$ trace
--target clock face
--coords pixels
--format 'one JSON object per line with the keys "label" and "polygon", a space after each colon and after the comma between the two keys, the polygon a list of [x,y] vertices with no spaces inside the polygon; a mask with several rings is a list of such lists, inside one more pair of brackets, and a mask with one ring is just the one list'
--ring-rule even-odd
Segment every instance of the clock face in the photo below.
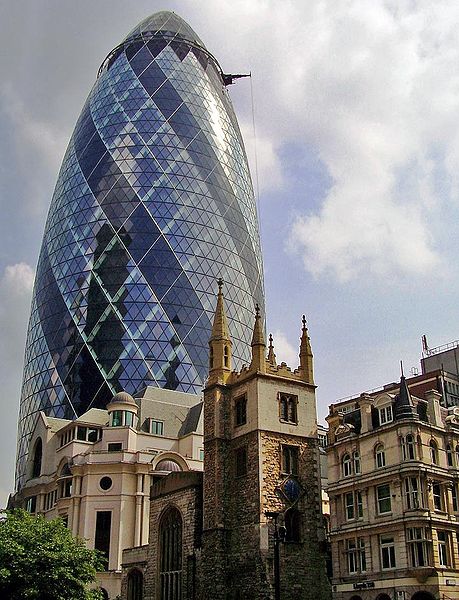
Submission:
{"label": "clock face", "polygon": [[281,485],[280,488],[282,492],[288,501],[292,503],[298,500],[300,496],[302,491],[302,487],[296,479],[292,477],[288,477]]}

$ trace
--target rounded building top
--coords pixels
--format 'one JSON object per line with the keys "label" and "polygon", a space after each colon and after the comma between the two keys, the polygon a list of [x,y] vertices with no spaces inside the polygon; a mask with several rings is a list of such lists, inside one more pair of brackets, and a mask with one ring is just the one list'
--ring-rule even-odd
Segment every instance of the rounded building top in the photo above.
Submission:
{"label": "rounded building top", "polygon": [[170,459],[163,459],[156,465],[155,470],[158,471],[162,471],[175,472],[182,471],[180,465],[176,462]]}
{"label": "rounded building top", "polygon": [[149,16],[136,26],[125,38],[124,43],[133,39],[137,38],[146,34],[165,37],[170,37],[187,41],[205,48],[204,44],[194,31],[183,19],[173,12],[167,11],[161,11]]}
{"label": "rounded building top", "polygon": [[128,404],[137,406],[137,405],[133,397],[128,393],[124,391],[122,391],[115,394],[115,395],[111,400],[107,406],[112,405],[110,404],[121,403]]}

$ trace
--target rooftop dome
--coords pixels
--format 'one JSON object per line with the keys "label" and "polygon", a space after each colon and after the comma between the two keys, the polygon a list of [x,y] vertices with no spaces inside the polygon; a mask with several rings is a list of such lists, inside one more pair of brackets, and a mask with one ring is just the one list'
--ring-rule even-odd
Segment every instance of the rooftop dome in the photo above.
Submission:
{"label": "rooftop dome", "polygon": [[172,460],[168,459],[164,459],[164,460],[159,461],[155,468],[156,471],[166,471],[173,472],[182,471],[181,466],[180,468],[179,464]]}
{"label": "rooftop dome", "polygon": [[116,394],[111,400],[108,405],[109,406],[110,404],[117,403],[133,404],[137,406],[135,401],[133,397],[128,393],[124,391],[121,391]]}
{"label": "rooftop dome", "polygon": [[138,38],[145,35],[143,34],[156,35],[163,37],[172,37],[179,40],[184,40],[205,48],[205,46],[202,41],[188,24],[175,13],[168,11],[161,11],[149,16],[136,26],[125,38],[124,43],[133,39]]}

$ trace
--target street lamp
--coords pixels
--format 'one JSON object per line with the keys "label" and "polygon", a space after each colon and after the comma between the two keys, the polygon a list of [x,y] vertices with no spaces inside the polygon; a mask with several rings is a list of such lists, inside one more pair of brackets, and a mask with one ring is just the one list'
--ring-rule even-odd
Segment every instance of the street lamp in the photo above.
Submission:
{"label": "street lamp", "polygon": [[281,600],[280,585],[280,554],[279,547],[280,543],[284,541],[286,533],[286,528],[282,526],[278,526],[278,518],[281,513],[274,511],[265,511],[265,517],[273,519],[274,523],[274,578],[275,596],[275,600]]}

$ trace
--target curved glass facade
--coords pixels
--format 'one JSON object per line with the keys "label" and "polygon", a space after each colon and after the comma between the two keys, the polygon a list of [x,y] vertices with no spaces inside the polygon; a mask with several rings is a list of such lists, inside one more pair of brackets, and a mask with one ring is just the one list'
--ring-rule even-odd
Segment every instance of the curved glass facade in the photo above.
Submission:
{"label": "curved glass facade", "polygon": [[48,217],[37,271],[28,334],[19,426],[18,459],[19,484],[24,473],[29,437],[40,409],[55,417],[74,418],[92,407],[104,407],[113,394],[121,390],[134,394],[147,385],[199,393],[208,371],[208,345],[219,277],[225,280],[225,301],[233,341],[235,366],[249,362],[254,303],[264,306],[262,266],[256,208],[243,142],[218,64],[189,26],[175,14],[162,11],[145,20],[107,57],[76,125],[61,168]]}

